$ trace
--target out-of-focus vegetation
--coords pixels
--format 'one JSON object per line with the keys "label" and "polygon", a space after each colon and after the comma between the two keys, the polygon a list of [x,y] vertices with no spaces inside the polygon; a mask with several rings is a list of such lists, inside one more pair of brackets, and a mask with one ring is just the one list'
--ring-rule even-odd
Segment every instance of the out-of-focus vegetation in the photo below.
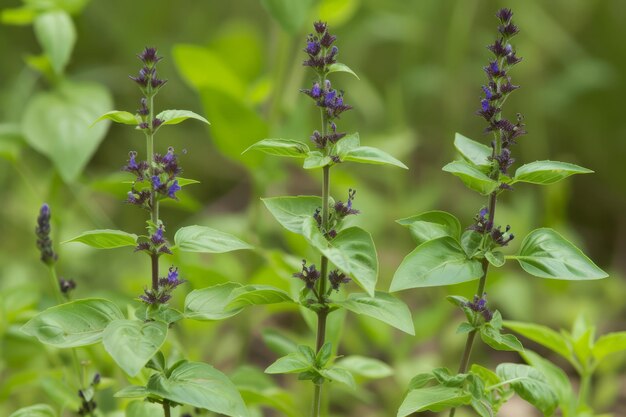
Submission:
{"label": "out-of-focus vegetation", "polygon": [[[619,1],[592,2],[584,0],[514,0],[507,2],[468,0],[298,0],[289,15],[270,16],[273,1],[151,1],[3,0],[2,10],[55,3],[70,11],[76,28],[75,45],[64,69],[64,51],[58,51],[51,67],[41,60],[41,29],[31,27],[28,12],[3,13],[0,80],[0,173],[3,195],[0,225],[0,415],[7,415],[18,407],[40,401],[74,408],[75,394],[59,388],[64,377],[55,367],[64,358],[22,334],[18,327],[36,312],[54,303],[45,267],[39,263],[33,234],[38,208],[44,200],[52,206],[54,242],[60,255],[59,272],[78,283],[76,297],[106,295],[124,306],[148,284],[148,266],[143,258],[124,250],[100,252],[75,244],[58,244],[86,230],[110,227],[140,234],[144,227],[143,213],[123,203],[127,189],[121,169],[132,149],[143,151],[143,135],[118,125],[83,126],[114,107],[132,111],[139,106],[137,86],[127,77],[138,66],[133,56],[145,46],[156,46],[164,57],[159,73],[170,81],[158,100],[162,108],[191,108],[212,122],[211,127],[189,124],[161,135],[156,149],[164,152],[169,145],[189,151],[180,161],[186,176],[202,182],[185,188],[179,205],[163,206],[171,230],[186,224],[216,225],[257,245],[257,251],[216,256],[179,256],[180,274],[190,282],[172,302],[180,307],[183,291],[225,281],[268,283],[290,290],[296,283],[291,274],[309,250],[303,240],[281,229],[260,204],[259,196],[318,193],[319,178],[307,176],[293,164],[258,154],[240,154],[251,144],[267,136],[307,140],[320,118],[299,91],[311,81],[302,66],[304,40],[313,20],[326,19],[340,39],[340,60],[359,73],[360,81],[348,75],[338,75],[334,84],[346,88],[346,101],[356,108],[342,118],[342,129],[360,132],[362,144],[379,146],[400,158],[411,168],[408,172],[382,168],[334,169],[335,194],[343,195],[348,187],[357,188],[360,220],[373,234],[382,262],[378,287],[387,290],[394,270],[413,246],[407,231],[393,221],[428,209],[445,209],[461,215],[465,227],[484,202],[465,190],[459,181],[440,170],[453,156],[454,131],[485,142],[483,122],[473,114],[479,106],[487,44],[493,40],[494,12],[501,6],[512,7],[521,30],[515,44],[525,63],[512,71],[520,88],[506,107],[524,114],[528,132],[516,149],[519,164],[539,159],[567,160],[597,171],[550,187],[534,188],[519,185],[499,203],[498,220],[511,224],[518,237],[541,225],[559,228],[612,276],[606,280],[576,283],[541,280],[522,275],[507,267],[494,271],[489,298],[507,318],[569,329],[581,313],[603,333],[625,329],[626,195],[623,158],[626,153],[626,130],[622,122],[626,67],[621,40],[626,38],[626,3]],[[452,288],[429,288],[400,295],[413,310],[417,336],[413,338],[373,321],[351,318],[332,332],[343,332],[341,352],[376,357],[393,366],[395,374],[351,393],[333,385],[334,416],[394,416],[408,381],[416,372],[438,366],[455,368],[464,338],[455,335],[457,311],[444,299],[448,293],[473,293],[474,283]],[[284,348],[282,334],[303,342],[310,334],[292,308],[277,307],[246,312],[231,320],[207,324],[183,322],[172,331],[177,340],[168,349],[184,351],[190,359],[210,362],[256,392],[270,384],[252,368],[264,369]],[[626,415],[625,356],[613,354],[596,371],[592,403],[597,411]],[[98,398],[101,409],[108,413],[125,406],[111,394],[127,384],[100,347],[88,349],[95,369],[111,380]],[[278,397],[287,416],[309,404],[309,386],[286,378],[274,381],[289,393]],[[558,356],[526,339],[525,344],[563,367],[576,385],[576,371]],[[513,404],[500,415],[532,415]],[[72,141],[80,144],[78,153],[55,145]],[[83,121],[80,128],[72,126],[68,114]],[[482,363],[499,362],[501,357],[481,358]],[[511,253],[519,247],[520,241],[511,242]]]}

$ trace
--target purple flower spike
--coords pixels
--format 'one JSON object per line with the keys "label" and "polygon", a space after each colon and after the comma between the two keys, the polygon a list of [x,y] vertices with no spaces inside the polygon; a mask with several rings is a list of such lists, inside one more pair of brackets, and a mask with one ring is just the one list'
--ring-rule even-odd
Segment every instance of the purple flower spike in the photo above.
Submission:
{"label": "purple flower spike", "polygon": [[52,245],[52,241],[50,237],[51,227],[50,225],[51,213],[50,207],[45,203],[41,206],[39,215],[37,219],[37,225],[35,231],[37,238],[36,245],[40,252],[40,260],[51,267],[57,260],[58,256],[54,251]]}

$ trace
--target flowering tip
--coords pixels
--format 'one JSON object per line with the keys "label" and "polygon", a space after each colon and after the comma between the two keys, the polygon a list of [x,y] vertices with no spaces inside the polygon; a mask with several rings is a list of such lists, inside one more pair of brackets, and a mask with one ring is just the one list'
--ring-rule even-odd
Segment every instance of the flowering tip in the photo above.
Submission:
{"label": "flowering tip", "polygon": [[150,66],[151,66],[159,62],[162,58],[163,57],[158,57],[157,53],[157,49],[153,47],[145,47],[145,49],[138,55],[137,56],[145,65]]}
{"label": "flowering tip", "polygon": [[326,22],[318,21],[313,24],[316,32],[317,33],[321,35],[322,34],[327,31],[327,24]]}
{"label": "flowering tip", "polygon": [[513,15],[512,9],[508,8],[502,8],[496,13],[496,17],[503,23],[506,23],[510,21]]}

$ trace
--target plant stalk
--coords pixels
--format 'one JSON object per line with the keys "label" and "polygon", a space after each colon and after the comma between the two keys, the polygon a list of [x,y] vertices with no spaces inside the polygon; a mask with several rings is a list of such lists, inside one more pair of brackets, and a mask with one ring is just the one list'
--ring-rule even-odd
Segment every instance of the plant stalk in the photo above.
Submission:
{"label": "plant stalk", "polygon": [[164,417],[171,417],[170,408],[169,402],[166,400],[165,399],[163,403]]}

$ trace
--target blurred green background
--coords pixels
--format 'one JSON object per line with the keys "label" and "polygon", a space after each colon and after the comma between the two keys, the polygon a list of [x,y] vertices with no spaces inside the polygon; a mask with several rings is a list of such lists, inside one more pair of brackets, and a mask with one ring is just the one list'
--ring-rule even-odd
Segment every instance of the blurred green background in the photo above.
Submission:
{"label": "blurred green background", "polygon": [[[626,2],[621,1],[337,0],[230,1],[2,0],[1,9],[28,8],[2,14],[0,84],[0,180],[3,198],[0,234],[0,415],[37,401],[69,405],[71,394],[53,389],[63,377],[54,367],[54,353],[21,335],[18,325],[53,302],[45,267],[39,263],[33,231],[40,204],[47,201],[53,209],[53,238],[60,254],[59,273],[78,282],[75,297],[107,296],[126,306],[149,281],[147,258],[123,249],[100,252],[76,244],[58,245],[85,230],[110,227],[141,234],[146,214],[122,202],[128,189],[121,171],[130,150],[144,151],[143,135],[124,125],[86,127],[91,109],[136,111],[140,94],[128,76],[140,68],[136,55],[146,46],[156,46],[163,57],[159,74],[170,81],[157,97],[157,108],[190,109],[206,116],[213,126],[190,122],[159,132],[156,147],[162,153],[170,146],[187,151],[180,159],[186,177],[202,182],[185,188],[180,202],[163,206],[162,213],[170,235],[182,225],[203,224],[233,233],[258,246],[255,252],[207,256],[180,256],[171,260],[189,282],[172,301],[180,308],[185,292],[227,280],[268,283],[295,290],[299,258],[315,259],[303,239],[283,231],[259,203],[262,196],[321,193],[320,175],[302,170],[296,163],[258,154],[240,154],[248,145],[267,136],[306,140],[319,123],[318,109],[297,89],[309,87],[314,73],[302,67],[304,42],[314,20],[325,19],[338,38],[339,59],[358,73],[361,81],[341,72],[330,77],[355,110],[342,115],[340,130],[360,132],[362,144],[380,147],[404,161],[411,170],[343,164],[333,170],[331,194],[337,199],[347,199],[347,188],[359,189],[355,206],[363,212],[356,221],[373,233],[381,264],[379,288],[386,290],[401,259],[414,248],[408,232],[393,220],[435,208],[455,213],[466,227],[485,202],[440,168],[455,157],[452,141],[455,131],[486,143],[483,120],[476,116],[489,53],[485,48],[496,36],[495,10],[511,6],[521,32],[513,42],[523,62],[512,70],[513,82],[522,86],[508,101],[503,112],[510,118],[522,112],[529,132],[514,149],[517,165],[539,159],[564,160],[597,171],[544,188],[521,185],[500,200],[497,223],[510,224],[516,236],[509,249],[512,254],[529,231],[540,226],[553,227],[571,239],[612,276],[607,280],[573,283],[542,280],[522,274],[514,264],[493,271],[488,287],[490,301],[508,318],[568,329],[580,313],[596,324],[601,333],[625,328],[626,209],[624,105],[626,61],[622,43],[626,36]],[[456,368],[465,337],[454,334],[461,317],[445,299],[446,294],[472,295],[475,283],[449,288],[432,288],[398,294],[414,311],[417,337],[409,337],[376,322],[349,316],[342,327],[341,353],[378,357],[395,368],[396,375],[367,385],[355,393],[333,386],[331,409],[336,416],[394,416],[409,379],[417,372],[441,365]],[[298,312],[281,306],[245,313],[223,323],[181,323],[168,350],[209,362],[233,376],[256,372],[239,366],[246,363],[262,369],[276,358],[276,330],[304,343],[313,340]],[[41,47],[25,11],[52,5],[70,11],[76,28],[76,44],[62,77],[40,61]],[[597,410],[626,416],[625,357],[617,355],[598,372],[594,400]],[[112,400],[111,394],[127,384],[101,348],[88,349],[94,368],[114,380],[99,398],[102,409],[111,413],[125,404]],[[59,91],[69,82],[89,88],[73,115],[33,103],[51,91]],[[286,377],[274,381],[293,395],[284,400],[294,410],[307,410],[311,385]],[[519,359],[511,353],[490,353],[482,347],[475,349],[475,360],[488,364]],[[59,153],[56,143],[74,134],[82,144],[82,155]],[[533,415],[516,402],[500,416]],[[87,119],[76,134],[70,117]],[[529,342],[527,346],[546,354],[574,376],[566,365]],[[281,3],[288,14],[275,14]]]}

